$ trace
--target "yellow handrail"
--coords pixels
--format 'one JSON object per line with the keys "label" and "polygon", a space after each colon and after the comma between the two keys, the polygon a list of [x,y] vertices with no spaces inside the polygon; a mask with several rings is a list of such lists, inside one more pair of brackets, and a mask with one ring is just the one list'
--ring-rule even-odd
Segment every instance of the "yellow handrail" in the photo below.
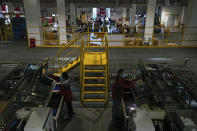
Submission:
{"label": "yellow handrail", "polygon": [[106,72],[106,99],[108,103],[109,94],[107,93],[109,93],[108,90],[108,86],[109,82],[108,84],[109,78],[109,57],[108,59],[109,55],[108,52],[109,54],[108,41],[107,33],[105,33],[105,37],[106,43],[105,47],[106,53],[107,64],[106,67],[107,65],[106,69],[107,67]]}
{"label": "yellow handrail", "polygon": [[57,53],[52,59],[53,68],[54,70],[55,63],[55,59],[60,56],[61,53],[67,49],[72,45],[79,39],[81,38],[82,34],[78,34],[80,35],[72,41],[64,47],[60,49]]}
{"label": "yellow handrail", "polygon": [[[197,35],[197,27],[183,27],[179,26],[171,27],[173,26],[167,27],[160,26],[157,26],[153,27],[148,27],[138,28],[138,32],[137,30],[134,34],[134,30],[130,30],[136,27],[128,27],[128,29],[126,33],[124,30],[125,27],[115,27],[111,28],[111,32],[106,35],[111,39],[107,41],[110,43],[109,48],[118,47],[127,47],[129,48],[130,46],[135,47],[133,46],[137,47],[139,45],[145,47],[147,46],[142,42],[146,41],[143,36],[146,35],[152,35],[152,37],[148,40],[151,46],[152,44],[150,43],[156,42],[158,47],[161,47],[165,45],[168,46],[167,42],[168,43],[174,43],[178,47],[185,45],[192,47],[197,47],[197,45],[192,44],[197,41],[196,39],[195,41],[195,35]],[[90,31],[90,27],[67,27],[67,28],[72,30],[72,33],[70,33],[72,37],[70,39],[66,40],[60,40],[55,38],[53,39],[47,39],[45,36],[46,34],[44,33],[44,40],[42,40],[36,37],[36,41],[43,41],[45,45],[37,45],[37,47],[62,47],[58,52],[55,57],[56,57],[68,47],[80,47],[80,45],[76,44],[75,44],[77,39],[75,38],[79,35],[78,34],[86,36],[85,41],[86,47],[93,47],[95,42],[105,42],[105,40],[101,39],[101,41],[96,39],[90,39],[90,34],[92,33],[97,34],[102,33],[106,33],[104,29],[103,28],[101,33],[96,30],[92,31],[91,29]],[[143,29],[148,28],[152,29],[153,33],[146,33],[145,35]],[[68,44],[66,46],[56,44],[59,42],[65,42],[63,41],[67,41]],[[27,33],[34,38],[35,35],[41,33],[32,32]],[[122,35],[119,37],[109,37],[109,35]],[[180,36],[176,41],[173,36]],[[78,43],[82,42],[80,38],[77,42]],[[97,28],[102,28],[100,27],[94,27],[94,29]],[[66,34],[62,34],[59,32],[60,35],[64,35]],[[53,33],[46,33],[49,34],[55,34]],[[58,27],[61,28],[66,28],[64,27]],[[79,30],[81,29],[86,29],[84,30]],[[188,36],[192,36],[193,37],[188,37]],[[45,27],[43,28],[47,28],[49,27]],[[102,47],[102,44],[101,46],[98,47]],[[154,30],[157,29],[159,30]],[[27,37],[30,38],[32,37]],[[117,43],[118,45],[115,44]]]}
{"label": "yellow handrail", "polygon": [[77,50],[79,49],[77,48],[75,48],[75,49],[71,51],[61,58],[66,58],[67,57],[73,53]]}
{"label": "yellow handrail", "polygon": [[69,47],[73,44],[78,40],[81,38],[82,34],[79,34],[79,36],[73,40],[68,44],[64,47],[59,50],[56,55],[57,56],[62,53],[66,48],[67,50],[67,47]]}
{"label": "yellow handrail", "polygon": [[60,65],[61,67],[58,68],[62,68],[63,64],[64,65],[68,62],[73,58],[79,54],[81,53],[79,52],[75,54],[66,61],[64,62]]}
{"label": "yellow handrail", "polygon": [[[83,99],[83,74],[84,68],[83,70],[84,66],[83,68],[84,64],[83,66],[84,62],[84,38],[82,38],[81,50],[80,61],[80,84],[81,88],[80,95],[82,99],[81,102],[84,100]],[[81,103],[81,104],[82,104],[82,103]]]}

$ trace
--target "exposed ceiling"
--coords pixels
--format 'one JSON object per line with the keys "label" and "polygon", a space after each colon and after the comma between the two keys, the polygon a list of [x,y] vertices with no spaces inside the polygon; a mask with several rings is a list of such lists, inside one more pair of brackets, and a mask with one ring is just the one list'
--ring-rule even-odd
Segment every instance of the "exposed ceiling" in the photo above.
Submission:
{"label": "exposed ceiling", "polygon": [[[118,4],[122,5],[126,5],[130,4],[129,5],[133,3],[140,4],[146,4],[147,2],[147,0],[65,0],[65,4],[74,3],[78,5],[83,5],[81,4],[90,5],[96,5],[96,4],[100,5],[104,5],[108,4],[113,5]],[[175,3],[179,3],[181,5],[186,5],[188,1],[189,0],[169,0],[170,5],[173,5]],[[23,2],[23,0],[0,0],[0,2],[11,2],[17,4],[22,4]],[[40,0],[41,3],[44,4],[56,3],[56,0]],[[165,4],[166,2],[166,0],[157,0],[157,3],[160,4]]]}

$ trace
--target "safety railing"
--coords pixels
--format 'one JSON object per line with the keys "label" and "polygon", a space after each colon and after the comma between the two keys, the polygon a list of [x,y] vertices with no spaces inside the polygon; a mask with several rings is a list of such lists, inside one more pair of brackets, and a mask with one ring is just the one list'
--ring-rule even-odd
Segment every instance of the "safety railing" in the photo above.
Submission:
{"label": "safety railing", "polygon": [[[91,37],[95,37],[96,41],[101,45],[99,46],[95,46],[95,42],[94,44],[90,43],[88,43],[92,41],[89,39],[83,40],[81,47],[80,66],[80,83],[82,88],[80,94],[81,92],[81,103],[82,105],[84,101],[88,101],[97,102],[105,100],[107,102],[108,102],[109,96],[108,92],[109,76],[109,60],[108,56],[109,52],[108,43],[107,33],[101,32],[99,33],[94,33],[89,36]],[[95,73],[95,72],[100,71],[96,68],[101,67],[101,66],[105,68],[103,70],[101,69],[103,76],[100,78],[104,80],[104,84],[95,84],[91,84],[91,82],[88,84],[94,87],[98,86],[98,85],[102,87],[102,85],[104,85],[105,86],[101,89],[103,90],[101,94],[105,94],[105,98],[101,99],[97,98],[91,99],[93,98],[86,98],[84,97],[87,92],[90,94],[96,94],[100,91],[96,91],[93,87],[89,93],[85,87],[88,85],[84,83],[87,79],[91,79],[93,80],[96,78],[94,77],[90,77],[88,78],[85,70],[87,70],[88,66],[94,67],[94,69],[88,70],[89,74],[91,71]],[[100,55],[100,57],[95,63],[90,65],[86,63],[84,63],[84,54],[85,56],[85,61],[90,60],[91,62],[91,58],[89,57],[95,57],[93,56],[88,56],[94,54],[95,56],[96,57]],[[96,62],[100,62],[101,61],[100,65]],[[106,65],[105,63],[104,61],[106,61]],[[87,34],[85,35],[90,35],[88,34]],[[98,78],[99,80],[99,77]]]}
{"label": "safety railing", "polygon": [[[35,38],[38,43],[38,47],[62,47],[66,45],[70,42],[74,40],[79,34],[83,34],[84,36],[84,40],[88,42],[88,46],[103,46],[99,44],[97,44],[98,40],[99,39],[95,39],[95,36],[99,36],[99,34],[107,33],[109,47],[197,47],[197,43],[196,45],[197,39],[196,40],[197,32],[197,27],[153,27],[145,27],[141,26],[137,27],[113,27],[107,26],[105,27],[65,27],[58,27],[56,32],[52,32],[48,31],[50,29],[48,28],[53,28],[55,27],[43,27],[43,39],[41,39],[40,33],[34,33],[31,31],[28,32],[28,38]],[[80,38],[79,40],[75,42],[72,46],[73,47],[79,47],[82,40]],[[99,42],[105,42],[104,39],[100,38]],[[61,32],[64,28],[66,31],[63,35]],[[62,39],[61,36],[66,36],[67,38],[66,39]],[[31,28],[28,29],[31,30]]]}
{"label": "safety railing", "polygon": [[106,77],[106,96],[108,102],[109,96],[109,88],[108,90],[109,84],[109,47],[107,33],[105,33],[105,46],[106,58],[107,62],[106,69],[106,75],[105,73]]}
{"label": "safety railing", "polygon": [[14,38],[12,24],[10,23],[11,24],[6,24],[1,21],[0,24],[0,40],[2,41],[13,40]]}
{"label": "safety railing", "polygon": [[[52,64],[54,72],[58,72],[58,70],[60,70],[65,66],[70,63],[74,60],[80,55],[80,48],[71,48],[72,45],[76,43],[76,41],[77,41],[82,38],[83,34],[79,34],[78,37],[77,37],[66,45],[67,46],[62,47],[56,54],[52,59]],[[82,43],[81,45],[83,45]]]}
{"label": "safety railing", "polygon": [[81,48],[80,61],[80,85],[81,89],[80,94],[81,98],[83,98],[83,93],[81,93],[85,91],[84,90],[82,87],[83,87],[83,82],[84,70],[84,66],[83,68],[84,64],[84,54],[85,50],[84,45],[85,45],[84,38],[82,40]]}

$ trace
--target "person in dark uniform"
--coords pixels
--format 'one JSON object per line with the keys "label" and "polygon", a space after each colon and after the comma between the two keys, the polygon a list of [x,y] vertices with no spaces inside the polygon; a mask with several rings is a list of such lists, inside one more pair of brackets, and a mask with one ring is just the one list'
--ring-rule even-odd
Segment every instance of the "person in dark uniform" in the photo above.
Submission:
{"label": "person in dark uniform", "polygon": [[122,108],[121,104],[121,100],[123,96],[123,89],[127,89],[135,87],[134,86],[133,82],[125,80],[123,77],[123,71],[124,71],[123,69],[119,69],[118,73],[113,85],[112,90],[112,98],[113,102],[112,111],[112,121],[113,125],[119,128],[122,128],[123,124],[122,121],[124,121],[123,111]]}
{"label": "person in dark uniform", "polygon": [[64,102],[66,102],[67,108],[69,114],[69,118],[71,118],[74,113],[72,103],[72,93],[70,83],[70,78],[67,72],[64,72],[62,75],[62,79],[60,83],[60,92],[62,96],[63,94],[64,98]]}
{"label": "person in dark uniform", "polygon": [[102,31],[101,32],[103,31],[102,26],[103,26],[103,22],[101,18],[99,18],[98,22],[100,29],[98,29]]}

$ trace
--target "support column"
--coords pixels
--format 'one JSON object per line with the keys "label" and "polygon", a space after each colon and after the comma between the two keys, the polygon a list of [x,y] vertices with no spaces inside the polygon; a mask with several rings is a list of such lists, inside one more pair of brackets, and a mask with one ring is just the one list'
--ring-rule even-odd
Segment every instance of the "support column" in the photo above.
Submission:
{"label": "support column", "polygon": [[130,10],[130,25],[131,27],[135,27],[135,22],[136,8],[136,4],[132,4]]}
{"label": "support column", "polygon": [[[193,45],[197,46],[197,34],[196,36],[197,30],[197,16],[195,12],[197,12],[197,0],[189,0],[188,4],[184,18],[185,22],[185,26],[186,28],[184,30],[185,34],[184,39],[187,40],[189,40],[184,42],[186,46],[187,45],[191,45],[189,46]],[[192,28],[187,28],[187,27],[191,27]]]}
{"label": "support column", "polygon": [[36,46],[41,45],[43,45],[43,36],[42,23],[41,18],[40,1],[38,0],[23,0],[24,4],[25,13],[26,21],[27,30],[28,34],[28,38],[35,38],[36,40]]}
{"label": "support column", "polygon": [[154,25],[155,12],[156,8],[156,0],[148,0],[147,5],[146,21],[145,28],[145,32],[144,39],[147,40],[152,39],[153,30],[154,29],[149,27],[151,27],[155,26]]}
{"label": "support column", "polygon": [[183,6],[181,14],[181,21],[180,19],[181,24],[184,24],[184,18],[186,11],[185,12],[186,8],[187,7]]}
{"label": "support column", "polygon": [[57,6],[58,20],[59,34],[60,45],[63,45],[67,43],[67,39],[66,28],[66,21],[65,6],[65,1],[63,0],[57,0]]}
{"label": "support column", "polygon": [[81,12],[81,8],[77,7],[79,8],[76,8],[77,19],[78,18],[80,18]]}
{"label": "support column", "polygon": [[75,6],[72,2],[70,5],[70,22],[72,26],[76,25],[76,17]]}
{"label": "support column", "polygon": [[127,8],[123,8],[122,15],[122,20],[123,24],[125,24],[127,15]]}

